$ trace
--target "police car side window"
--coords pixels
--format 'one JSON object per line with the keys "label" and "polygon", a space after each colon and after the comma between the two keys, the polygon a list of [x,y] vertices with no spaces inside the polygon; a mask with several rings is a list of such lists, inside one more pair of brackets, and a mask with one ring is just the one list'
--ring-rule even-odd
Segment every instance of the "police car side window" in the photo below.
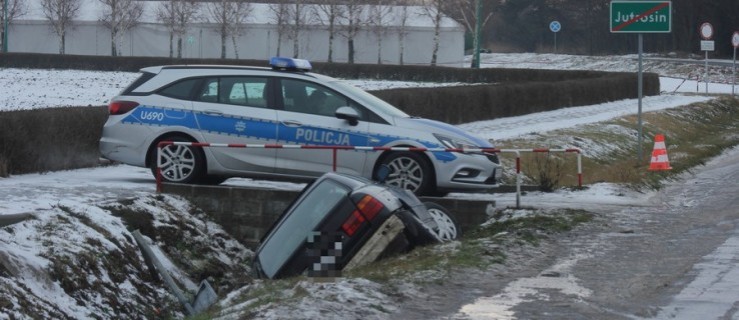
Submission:
{"label": "police car side window", "polygon": [[196,98],[196,100],[206,102],[217,103],[219,96],[219,78],[207,78]]}
{"label": "police car side window", "polygon": [[335,116],[335,111],[340,107],[349,105],[355,107],[361,116],[363,113],[363,108],[357,108],[350,100],[336,92],[320,85],[304,81],[283,78],[281,81],[281,91],[284,110],[332,117]]}
{"label": "police car side window", "polygon": [[190,79],[188,80],[180,81],[170,85],[162,89],[157,93],[161,95],[172,98],[185,100],[189,100],[191,96],[194,86],[198,83],[199,79]]}
{"label": "police car side window", "polygon": [[219,102],[238,105],[263,108],[267,108],[267,78],[249,77],[226,77],[221,79],[220,84],[220,95]]}

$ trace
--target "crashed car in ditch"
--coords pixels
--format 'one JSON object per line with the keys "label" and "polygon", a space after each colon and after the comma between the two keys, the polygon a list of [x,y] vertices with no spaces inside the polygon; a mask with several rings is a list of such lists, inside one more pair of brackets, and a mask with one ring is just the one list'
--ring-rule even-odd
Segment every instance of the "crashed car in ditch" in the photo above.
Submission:
{"label": "crashed car in ditch", "polygon": [[253,266],[256,277],[273,279],[301,275],[313,277],[339,277],[341,271],[371,262],[388,255],[409,250],[417,246],[454,240],[460,236],[461,230],[455,218],[442,206],[429,202],[423,203],[409,190],[374,182],[362,177],[330,172],[323,175],[305,188],[265,235],[256,251]]}

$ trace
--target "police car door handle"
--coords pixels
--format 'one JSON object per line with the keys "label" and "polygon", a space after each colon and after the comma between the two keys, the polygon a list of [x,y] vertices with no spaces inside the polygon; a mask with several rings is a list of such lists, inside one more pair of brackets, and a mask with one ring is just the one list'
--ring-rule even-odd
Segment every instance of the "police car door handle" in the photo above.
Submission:
{"label": "police car door handle", "polygon": [[298,127],[302,126],[302,123],[296,120],[284,120],[286,121],[282,121],[282,122],[285,126],[292,127]]}
{"label": "police car door handle", "polygon": [[223,115],[223,112],[216,110],[208,109],[210,110],[204,110],[203,113],[207,115],[215,115],[213,116]]}

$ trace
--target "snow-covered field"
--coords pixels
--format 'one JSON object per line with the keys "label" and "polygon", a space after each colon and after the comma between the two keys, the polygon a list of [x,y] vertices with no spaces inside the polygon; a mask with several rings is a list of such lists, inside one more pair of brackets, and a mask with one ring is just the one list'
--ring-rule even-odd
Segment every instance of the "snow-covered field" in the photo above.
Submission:
{"label": "snow-covered field", "polygon": [[[104,105],[138,76],[137,72],[109,72],[74,70],[41,70],[6,68],[0,70],[0,95],[2,99],[0,110],[34,109],[61,106],[97,106]],[[598,57],[527,53],[529,54],[482,54],[481,66],[503,68],[540,68],[564,70],[588,70],[636,72],[637,66],[636,55]],[[644,71],[661,74],[661,91],[667,93],[706,93],[706,84],[695,80],[696,75],[702,75],[704,69],[700,63],[693,64],[646,60]],[[399,81],[384,81],[348,80],[348,82],[366,90],[427,86],[459,85],[459,83],[423,83]],[[708,68],[712,79],[717,80],[708,85],[708,93],[717,94],[731,93],[732,87],[730,77],[732,73],[731,67],[712,67]],[[735,88],[735,92],[739,93],[739,88]]]}
{"label": "snow-covered field", "polygon": [[[6,68],[0,70],[0,96],[4,98],[0,106],[0,111],[73,106],[98,106],[107,105],[110,99],[116,95],[139,76],[138,72],[114,72],[75,70],[42,70]],[[460,85],[460,83],[425,83],[401,81],[380,81],[346,80],[347,82],[366,90],[377,90],[393,88],[422,87],[430,87]]]}
{"label": "snow-covered field", "polygon": [[[0,281],[0,294],[0,319],[31,318],[40,314],[20,314],[11,307],[25,302],[16,300],[17,294],[34,295],[27,300],[43,305],[41,317],[53,317],[60,312],[74,318],[91,318],[92,314],[105,318],[116,318],[103,302],[80,307],[62,288],[64,284],[47,279],[41,271],[50,267],[46,243],[56,244],[60,249],[75,252],[84,249],[69,241],[86,241],[83,236],[91,234],[90,220],[125,244],[129,235],[119,218],[107,215],[100,206],[124,199],[131,199],[133,207],[159,201],[171,206],[184,208],[188,205],[172,198],[154,199],[154,181],[148,170],[121,165],[70,171],[22,175],[0,179],[0,214],[33,213],[34,219],[0,230],[0,258],[16,269],[8,271],[15,276],[8,278],[0,263]],[[0,69],[0,111],[61,106],[103,105],[136,77],[137,73],[58,70]],[[624,100],[599,105],[570,108],[543,113],[462,124],[462,128],[487,138],[502,139],[514,138],[534,131],[543,132],[597,122],[636,113],[636,100]],[[310,315],[326,316],[321,310],[332,310],[337,313],[326,317],[339,319],[350,310],[331,305],[332,301],[363,301],[392,310],[398,303],[383,293],[378,284],[361,279],[351,279],[328,284],[300,283],[299,288],[310,293],[301,303],[261,311],[263,316],[274,318],[306,317]],[[634,71],[636,63],[633,56],[609,57],[583,57],[559,55],[508,54],[484,54],[484,66],[493,67],[573,69],[620,71]],[[523,204],[542,207],[563,206],[640,205],[650,196],[633,192],[617,185],[599,182],[585,191],[560,191],[548,194],[528,193]],[[688,71],[684,65],[674,67],[661,63],[646,67],[648,71],[661,73],[662,96],[644,98],[644,111],[654,111],[712,99],[703,93],[706,87],[686,78],[701,68]],[[298,190],[303,186],[298,184],[232,178],[227,184]],[[516,202],[513,194],[452,194],[456,197],[491,199],[503,207]],[[356,85],[368,89],[419,85],[414,83],[375,81],[355,81]],[[731,93],[731,85],[709,84],[709,93]],[[222,305],[235,313],[223,318],[238,318],[239,307],[230,305],[230,298],[223,301]],[[124,288],[120,293],[120,300],[130,301],[133,291]],[[383,313],[377,310],[364,314],[369,318],[383,318]],[[112,252],[127,246],[114,243],[106,244]],[[166,224],[173,217],[157,217],[159,223]],[[46,230],[61,220],[66,220],[63,226]],[[217,233],[219,229],[211,226],[204,229]],[[128,279],[127,286],[137,285],[133,279]],[[330,300],[320,298],[329,293],[333,295]],[[3,309],[2,301],[10,304],[9,309]],[[64,213],[72,211],[72,222]],[[141,204],[134,199],[148,199]],[[221,257],[226,260],[244,257]],[[99,297],[97,301],[105,301],[105,297]],[[237,296],[237,290],[228,297]],[[224,263],[238,264],[233,260]]]}

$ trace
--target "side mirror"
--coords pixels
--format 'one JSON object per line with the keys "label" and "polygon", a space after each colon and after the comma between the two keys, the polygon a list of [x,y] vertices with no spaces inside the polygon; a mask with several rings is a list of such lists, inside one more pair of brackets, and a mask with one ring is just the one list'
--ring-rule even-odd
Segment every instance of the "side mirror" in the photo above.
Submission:
{"label": "side mirror", "polygon": [[383,184],[389,175],[391,170],[390,169],[388,165],[382,164],[375,171],[373,175],[373,180]]}
{"label": "side mirror", "polygon": [[350,124],[350,125],[354,126],[358,124],[360,117],[359,113],[353,108],[348,106],[342,106],[344,107],[340,107],[336,110],[335,115],[337,118],[347,120]]}

